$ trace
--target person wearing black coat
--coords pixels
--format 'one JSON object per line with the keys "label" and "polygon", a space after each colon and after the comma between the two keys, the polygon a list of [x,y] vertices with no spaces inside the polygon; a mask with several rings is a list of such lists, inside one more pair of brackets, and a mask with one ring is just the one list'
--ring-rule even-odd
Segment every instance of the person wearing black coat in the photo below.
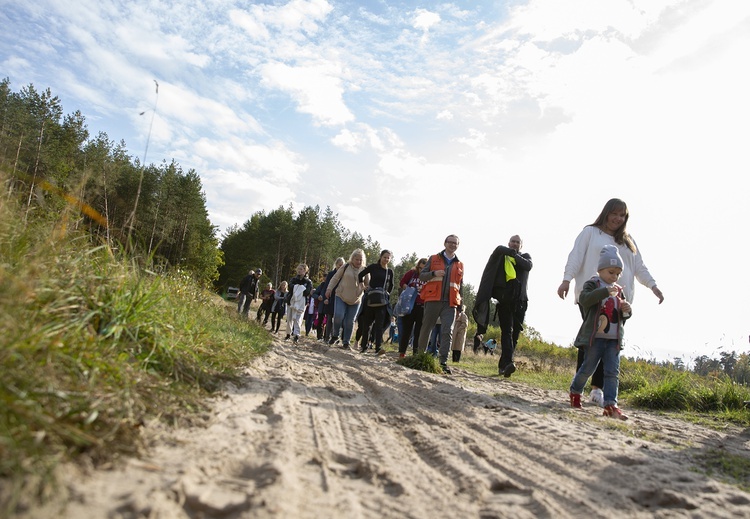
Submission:
{"label": "person wearing black coat", "polygon": [[509,377],[516,369],[513,358],[519,335],[522,330],[528,303],[527,286],[529,273],[533,265],[531,257],[528,253],[520,253],[522,242],[520,236],[515,235],[510,238],[508,246],[498,246],[491,255],[483,272],[472,314],[477,324],[477,330],[474,340],[474,352],[477,352],[490,320],[491,298],[496,300],[496,313],[501,329],[501,355],[498,365],[499,374]]}
{"label": "person wearing black coat", "polygon": [[258,281],[262,274],[262,270],[258,267],[253,273],[252,269],[241,281],[239,285],[238,308],[238,313],[243,313],[246,317],[249,313],[251,302],[255,300],[257,296],[257,291]]}

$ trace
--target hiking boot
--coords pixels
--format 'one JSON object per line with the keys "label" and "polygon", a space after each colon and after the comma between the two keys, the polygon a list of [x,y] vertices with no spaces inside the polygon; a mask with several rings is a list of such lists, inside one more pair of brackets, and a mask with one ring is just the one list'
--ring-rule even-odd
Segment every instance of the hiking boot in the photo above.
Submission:
{"label": "hiking boot", "polygon": [[579,394],[570,393],[569,395],[570,399],[571,408],[582,409],[583,407],[581,403],[581,395]]}
{"label": "hiking boot", "polygon": [[503,375],[505,378],[509,378],[516,370],[516,365],[512,362],[511,362],[504,367],[503,371]]}
{"label": "hiking boot", "polygon": [[602,389],[598,388],[591,389],[590,398],[590,402],[594,403],[600,407],[604,407],[604,397]]}
{"label": "hiking boot", "polygon": [[608,405],[604,407],[603,415],[625,421],[629,418],[622,413],[620,409],[615,405]]}
{"label": "hiking boot", "polygon": [[451,375],[452,373],[451,369],[446,365],[448,364],[440,364],[440,366],[444,374]]}

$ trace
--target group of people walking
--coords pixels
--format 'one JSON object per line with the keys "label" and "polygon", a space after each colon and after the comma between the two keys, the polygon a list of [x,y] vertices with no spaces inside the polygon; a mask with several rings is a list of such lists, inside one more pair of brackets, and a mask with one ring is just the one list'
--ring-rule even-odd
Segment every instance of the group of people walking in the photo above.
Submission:
{"label": "group of people walking", "polygon": [[[468,320],[462,300],[464,266],[456,254],[460,242],[456,234],[445,237],[442,251],[418,261],[396,284],[390,264],[393,254],[388,250],[382,250],[377,261],[367,266],[363,249],[354,250],[347,261],[338,258],[322,283],[314,290],[305,264],[298,264],[295,277],[274,291],[270,282],[262,292],[257,318],[267,324],[270,315],[272,331],[278,332],[282,314],[287,316],[287,339],[298,340],[304,319],[306,334],[315,329],[319,339],[348,350],[355,348],[364,353],[373,341],[376,354],[383,354],[383,335],[390,325],[393,316],[389,301],[390,294],[396,285],[411,297],[407,309],[399,314],[399,357],[405,357],[410,343],[414,354],[426,351],[434,330],[440,330],[434,340],[440,365],[444,373],[451,374],[447,358],[451,352],[456,363],[463,348]],[[571,407],[582,408],[582,390],[591,377],[591,401],[604,408],[605,416],[627,419],[618,407],[619,361],[624,325],[631,315],[636,281],[650,288],[661,304],[664,298],[647,268],[633,238],[626,230],[629,215],[626,203],[616,198],[608,201],[595,221],[583,229],[576,239],[565,266],[563,280],[557,291],[562,300],[568,295],[571,281],[575,281],[575,303],[580,307],[582,322],[574,343],[579,349],[576,372],[569,390]],[[501,331],[498,373],[508,378],[517,370],[514,356],[528,306],[527,283],[533,264],[530,254],[522,251],[523,243],[520,235],[512,235],[507,245],[496,246],[484,268],[472,313],[477,326],[473,348],[474,352],[487,347],[483,337],[493,319],[492,309]],[[249,273],[240,284],[238,311],[248,312],[250,294],[254,298],[261,269]]]}

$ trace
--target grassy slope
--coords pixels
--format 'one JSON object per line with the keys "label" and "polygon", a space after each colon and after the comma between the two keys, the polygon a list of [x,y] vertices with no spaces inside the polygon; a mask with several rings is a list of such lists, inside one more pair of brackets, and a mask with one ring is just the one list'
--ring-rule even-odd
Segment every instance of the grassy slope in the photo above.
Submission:
{"label": "grassy slope", "polygon": [[9,509],[17,492],[43,493],[51,482],[52,470],[60,460],[86,458],[98,464],[138,451],[139,427],[149,419],[189,420],[192,413],[201,408],[204,397],[238,374],[239,369],[271,344],[268,335],[252,323],[236,319],[216,295],[197,287],[191,280],[176,273],[160,276],[118,256],[107,246],[92,244],[88,238],[61,231],[61,224],[24,226],[22,216],[3,199],[0,210],[0,376],[0,510]]}

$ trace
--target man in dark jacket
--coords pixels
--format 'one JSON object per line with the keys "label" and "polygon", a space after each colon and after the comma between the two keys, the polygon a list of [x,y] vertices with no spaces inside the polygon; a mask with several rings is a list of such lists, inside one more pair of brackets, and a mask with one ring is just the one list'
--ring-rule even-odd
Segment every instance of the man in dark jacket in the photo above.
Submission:
{"label": "man in dark jacket", "polygon": [[319,302],[319,312],[321,315],[321,322],[323,319],[322,315],[326,315],[326,321],[323,333],[323,339],[326,343],[330,340],[333,328],[333,318],[335,295],[335,291],[336,287],[333,287],[329,298],[324,297],[331,280],[336,273],[338,269],[345,265],[344,257],[340,257],[335,260],[333,268],[328,273],[324,282],[319,288],[317,292],[317,299]]}
{"label": "man in dark jacket", "polygon": [[258,267],[253,273],[252,269],[241,281],[239,285],[238,308],[238,313],[243,313],[246,317],[249,313],[251,301],[254,301],[257,295],[257,287],[258,281],[262,274],[262,270]]}
{"label": "man in dark jacket", "polygon": [[526,253],[521,254],[522,240],[517,234],[510,238],[508,247],[498,246],[489,258],[481,279],[473,311],[473,316],[477,324],[477,330],[474,340],[474,352],[477,352],[490,320],[491,298],[496,300],[496,313],[501,329],[501,357],[498,364],[499,373],[508,378],[517,369],[512,359],[523,324],[528,304],[527,285],[529,272],[533,266],[530,255]]}

